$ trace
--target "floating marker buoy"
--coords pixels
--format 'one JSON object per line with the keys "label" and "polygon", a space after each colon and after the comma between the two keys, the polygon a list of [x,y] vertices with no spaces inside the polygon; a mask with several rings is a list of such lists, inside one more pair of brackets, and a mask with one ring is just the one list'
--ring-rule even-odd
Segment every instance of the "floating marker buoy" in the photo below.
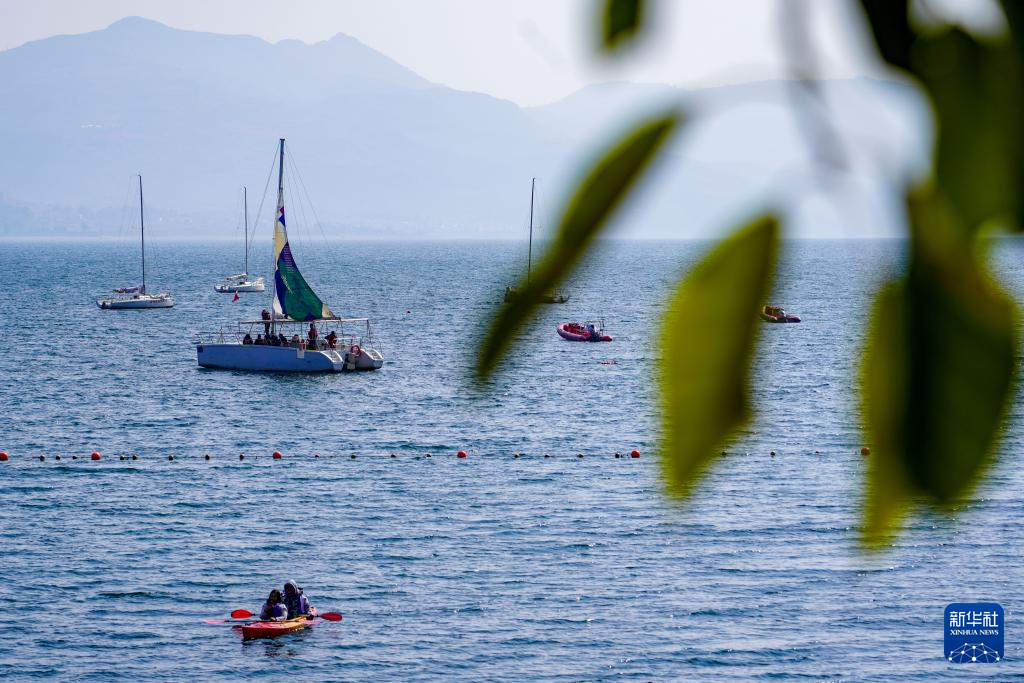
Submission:
{"label": "floating marker buoy", "polygon": [[123,456],[119,456],[119,461],[123,461],[125,460],[125,456],[121,455]]}
{"label": "floating marker buoy", "polygon": [[314,454],[314,458],[317,459],[319,458],[319,454]]}
{"label": "floating marker buoy", "polygon": [[350,455],[350,459],[356,459],[357,457],[358,456],[354,453]]}
{"label": "floating marker buoy", "polygon": [[90,457],[92,461],[97,461],[101,459],[101,456],[99,452],[93,451],[95,452],[92,452]]}
{"label": "floating marker buoy", "polygon": [[518,459],[519,457],[519,453],[514,453],[513,455],[514,459]]}
{"label": "floating marker buoy", "polygon": [[456,455],[457,455],[457,458],[466,458],[467,456],[466,452],[462,450],[459,450]]}
{"label": "floating marker buoy", "polygon": [[282,458],[282,454],[278,451],[274,451],[272,454],[272,458],[275,459],[280,459]]}
{"label": "floating marker buoy", "polygon": [[582,453],[577,453],[577,457],[580,458],[584,458],[584,454]]}
{"label": "floating marker buoy", "polygon": [[0,451],[0,461],[5,462],[9,460],[9,456],[6,452]]}
{"label": "floating marker buoy", "polygon": [[427,458],[431,458],[432,457],[430,453],[428,453],[424,456]]}
{"label": "floating marker buoy", "polygon": [[138,456],[136,455],[132,455],[130,459],[134,461],[138,459]]}
{"label": "floating marker buoy", "polygon": [[168,461],[172,461],[174,460],[174,456],[172,455],[168,455],[167,457]]}
{"label": "floating marker buoy", "polygon": [[543,457],[545,458],[549,458],[550,456],[549,454],[545,453]]}
{"label": "floating marker buoy", "polygon": [[239,461],[244,460],[244,454],[240,454],[239,457]]}
{"label": "floating marker buoy", "polygon": [[45,457],[44,455],[40,455],[39,458],[40,461],[45,461]]}
{"label": "floating marker buoy", "polygon": [[395,453],[391,453],[390,456],[392,458],[396,458],[396,454]]}
{"label": "floating marker buoy", "polygon": [[405,312],[406,314],[410,314],[411,312],[411,310],[406,310]]}
{"label": "floating marker buoy", "polygon": [[721,450],[721,455],[724,456],[727,454],[725,450],[723,450],[722,452]]}
{"label": "floating marker buoy", "polygon": [[639,458],[641,454],[640,454],[639,450],[633,449],[630,453],[630,457],[633,458]]}
{"label": "floating marker buoy", "polygon": [[58,456],[55,456],[55,460],[59,461],[61,460],[61,456],[60,455],[56,455]]}
{"label": "floating marker buoy", "polygon": [[815,454],[820,454],[820,451],[816,450],[815,449]]}
{"label": "floating marker buoy", "polygon": [[76,455],[72,455],[72,460],[77,460],[77,456]]}
{"label": "floating marker buoy", "polygon": [[208,461],[211,459],[209,454],[206,454],[204,457],[205,460]]}
{"label": "floating marker buoy", "polygon": [[770,454],[771,457],[775,457],[776,456],[776,452],[775,451],[771,451]]}
{"label": "floating marker buoy", "polygon": [[868,455],[872,452],[871,451],[869,447],[862,447],[860,451],[861,455],[864,456]]}

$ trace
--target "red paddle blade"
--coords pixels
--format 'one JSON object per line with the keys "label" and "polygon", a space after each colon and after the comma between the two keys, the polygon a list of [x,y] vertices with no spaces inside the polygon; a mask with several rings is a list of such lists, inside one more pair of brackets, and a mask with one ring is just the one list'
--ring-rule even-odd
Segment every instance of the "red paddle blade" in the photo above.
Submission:
{"label": "red paddle blade", "polygon": [[231,612],[231,617],[235,619],[243,619],[253,617],[254,615],[253,613],[247,610],[242,609],[238,609]]}
{"label": "red paddle blade", "polygon": [[331,612],[321,613],[318,616],[322,619],[329,621],[335,621],[333,622],[341,621],[343,617],[341,613]]}

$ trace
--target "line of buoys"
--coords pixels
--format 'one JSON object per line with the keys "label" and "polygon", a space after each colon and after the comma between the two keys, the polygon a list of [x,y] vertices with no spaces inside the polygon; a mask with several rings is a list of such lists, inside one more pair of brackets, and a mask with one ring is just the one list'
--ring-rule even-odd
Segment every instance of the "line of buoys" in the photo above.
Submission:
{"label": "line of buoys", "polygon": [[[117,460],[122,461],[130,460],[135,461],[139,459],[139,455],[134,454],[130,455],[119,455]],[[103,460],[100,451],[94,451],[90,453],[89,460],[98,461]],[[468,453],[464,450],[458,450],[455,454],[456,459],[468,459]],[[10,460],[9,453],[0,450],[0,462],[6,462]],[[284,455],[279,451],[273,451],[271,456],[273,460],[282,460]],[[528,454],[516,451],[511,455],[515,459],[526,458]],[[634,449],[627,454],[632,458],[640,458],[640,450]],[[167,461],[175,461],[181,458],[169,453],[166,457]],[[614,452],[613,456],[617,459],[627,457],[620,452]],[[415,455],[416,459],[433,457],[432,453],[427,453],[423,456]],[[397,453],[391,452],[385,456],[393,459],[399,457]],[[203,460],[211,461],[213,457],[209,454],[203,454]],[[247,456],[241,452],[238,456],[239,461],[245,461]],[[357,453],[350,453],[349,459],[354,460],[359,457]],[[585,454],[577,451],[576,458],[581,459],[585,458]],[[38,461],[46,461],[46,455],[38,455]],[[549,453],[544,453],[542,457],[548,459],[554,457]],[[62,461],[62,455],[55,455],[53,460]],[[312,458],[320,459],[320,453],[315,453]],[[71,455],[71,460],[78,460],[78,455]],[[866,447],[862,451],[871,452]],[[770,455],[776,456],[773,450]],[[250,456],[254,459],[258,456]]]}

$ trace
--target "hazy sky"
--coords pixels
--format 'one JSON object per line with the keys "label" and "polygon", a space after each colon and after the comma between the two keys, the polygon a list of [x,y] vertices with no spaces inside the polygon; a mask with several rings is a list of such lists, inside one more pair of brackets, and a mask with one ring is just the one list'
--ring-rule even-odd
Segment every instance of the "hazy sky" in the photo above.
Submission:
{"label": "hazy sky", "polygon": [[178,28],[223,33],[255,35],[271,41],[291,38],[313,43],[343,32],[351,35],[431,80],[460,89],[484,92],[528,105],[554,101],[589,83],[613,80],[657,82],[696,87],[785,76],[779,41],[780,7],[803,7],[814,27],[822,76],[837,77],[877,73],[878,62],[863,38],[863,19],[856,3],[849,0],[667,0],[652,4],[650,41],[625,64],[613,63],[596,55],[593,41],[597,2],[593,0],[215,0],[0,0],[0,49],[8,49],[29,41],[63,33],[80,33],[100,29],[125,16],[143,16]]}

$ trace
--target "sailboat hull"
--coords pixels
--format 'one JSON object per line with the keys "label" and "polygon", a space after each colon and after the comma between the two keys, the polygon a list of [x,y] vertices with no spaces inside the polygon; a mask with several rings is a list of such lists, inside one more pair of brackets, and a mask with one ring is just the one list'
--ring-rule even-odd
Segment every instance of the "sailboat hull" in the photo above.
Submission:
{"label": "sailboat hull", "polygon": [[364,349],[355,355],[344,349],[311,350],[299,348],[230,343],[197,344],[197,361],[200,366],[207,368],[270,372],[300,372],[304,373],[378,370],[383,364],[383,357],[370,349]]}
{"label": "sailboat hull", "polygon": [[174,306],[173,298],[169,295],[139,295],[132,297],[117,297],[97,300],[97,304],[101,309],[108,310],[140,310],[162,308],[169,308]]}
{"label": "sailboat hull", "polygon": [[258,282],[251,282],[243,284],[239,284],[221,283],[214,286],[215,291],[222,293],[229,293],[238,292],[242,293],[249,292],[265,292],[265,286],[262,280]]}

